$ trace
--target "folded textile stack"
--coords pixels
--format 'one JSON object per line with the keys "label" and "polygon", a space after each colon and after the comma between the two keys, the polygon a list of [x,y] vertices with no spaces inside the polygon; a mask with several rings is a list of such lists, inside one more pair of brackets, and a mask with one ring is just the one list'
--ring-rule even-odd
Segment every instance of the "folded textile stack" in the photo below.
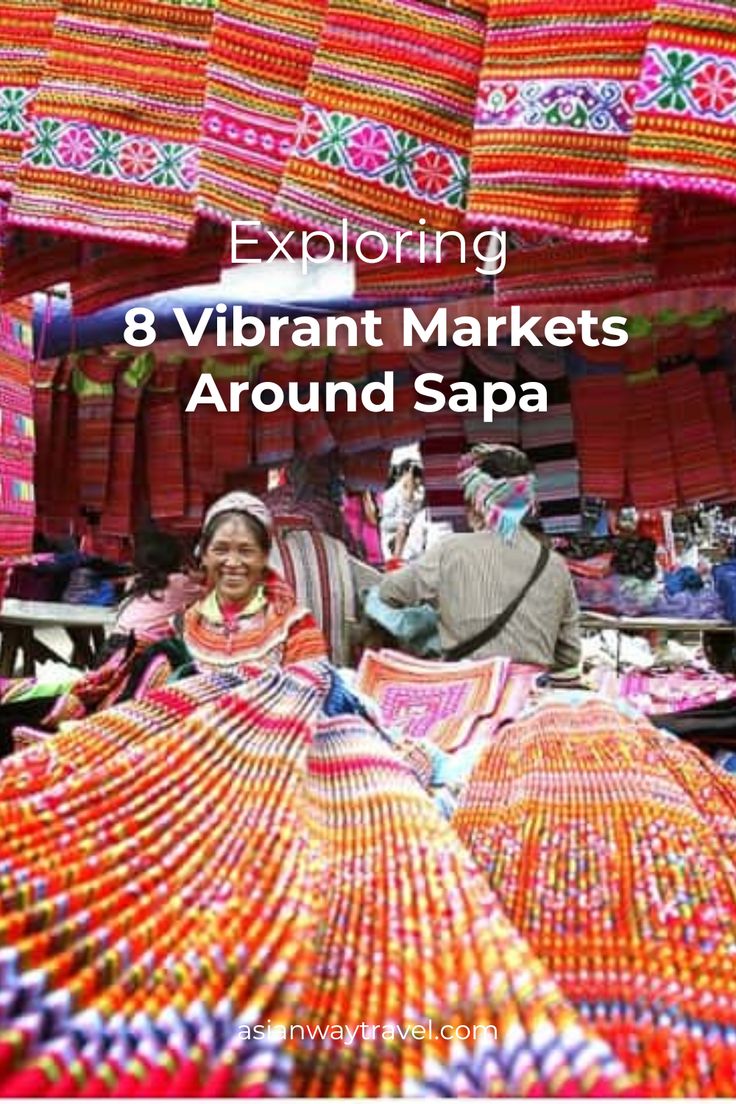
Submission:
{"label": "folded textile stack", "polygon": [[[325,667],[307,666],[286,671],[247,670],[243,681],[201,676],[81,722],[3,764],[0,775],[4,814],[0,831],[3,1030],[0,1034],[0,1088],[7,1095],[113,1095],[472,1096],[623,1095],[637,1090],[637,1081],[578,1017],[505,918],[493,894],[410,770],[375,729],[358,716],[319,717],[331,676]],[[487,1025],[495,1030],[442,1035],[440,1024],[453,1033],[464,1025]]]}

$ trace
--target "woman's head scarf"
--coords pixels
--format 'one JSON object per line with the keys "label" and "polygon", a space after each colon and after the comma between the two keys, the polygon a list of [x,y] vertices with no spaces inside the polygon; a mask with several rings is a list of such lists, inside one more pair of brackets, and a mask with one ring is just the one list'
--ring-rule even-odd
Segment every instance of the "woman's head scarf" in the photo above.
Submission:
{"label": "woman's head scarf", "polygon": [[203,534],[217,516],[230,512],[239,512],[253,517],[263,525],[270,536],[273,530],[273,517],[263,501],[256,496],[246,491],[232,491],[220,497],[209,507],[205,515],[202,527]]}
{"label": "woman's head scarf", "polygon": [[482,444],[474,447],[461,458],[458,477],[466,501],[483,520],[486,529],[498,533],[507,543],[513,541],[524,518],[533,506],[535,495],[535,475],[530,472],[518,475],[496,478],[483,470],[483,464],[497,448],[509,452],[509,446],[498,446]]}

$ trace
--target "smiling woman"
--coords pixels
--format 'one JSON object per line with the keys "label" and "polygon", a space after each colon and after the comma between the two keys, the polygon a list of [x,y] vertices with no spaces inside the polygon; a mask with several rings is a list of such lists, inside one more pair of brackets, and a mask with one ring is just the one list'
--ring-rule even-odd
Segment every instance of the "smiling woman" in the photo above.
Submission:
{"label": "smiling woman", "polygon": [[246,492],[233,492],[216,501],[206,514],[199,549],[209,588],[207,596],[188,610],[184,616],[182,630],[183,642],[198,668],[233,668],[243,663],[256,661],[283,664],[327,657],[327,646],[311,613],[297,604],[293,593],[283,579],[267,566],[271,545],[272,522],[269,512],[260,500]]}

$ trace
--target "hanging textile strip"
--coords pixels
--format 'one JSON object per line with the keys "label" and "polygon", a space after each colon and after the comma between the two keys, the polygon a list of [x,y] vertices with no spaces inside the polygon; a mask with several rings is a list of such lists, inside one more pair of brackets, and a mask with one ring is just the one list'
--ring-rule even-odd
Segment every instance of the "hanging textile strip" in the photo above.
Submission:
{"label": "hanging textile strip", "polygon": [[146,387],[143,407],[148,498],[150,513],[153,520],[182,519],[185,513],[183,417],[179,388],[180,368],[178,364],[157,364]]}
{"label": "hanging textile strip", "polygon": [[134,528],[134,506],[133,497],[136,454],[140,451],[142,441],[138,436],[138,418],[144,387],[154,367],[153,355],[143,353],[126,364],[126,358],[122,358],[120,367],[116,373],[112,433],[110,445],[110,469],[105,504],[99,531],[108,536],[129,537]]}
{"label": "hanging textile strip", "polygon": [[[320,42],[307,86],[296,147],[285,169],[274,212],[297,224],[340,234],[344,218],[351,241],[364,230],[388,234],[400,227],[420,230],[419,219],[426,219],[428,228],[447,229],[459,227],[466,195],[473,106],[480,55],[485,4],[475,0],[464,0],[450,8],[419,0],[330,0]],[[413,251],[402,243],[403,257],[417,256],[415,240]]]}
{"label": "hanging textile strip", "polygon": [[624,501],[624,457],[626,442],[626,385],[622,374],[604,376],[590,376],[571,380],[570,390],[575,432],[575,438],[581,473],[581,490],[584,495],[601,498],[613,504]]}
{"label": "hanging textile strip", "polygon": [[425,434],[425,417],[414,408],[418,397],[415,388],[416,374],[405,353],[382,353],[378,352],[371,355],[371,379],[383,382],[385,373],[393,385],[394,398],[393,411],[380,417],[380,425],[382,440],[385,447],[390,448],[422,441]]}
{"label": "hanging textile strip", "polygon": [[[265,466],[270,466],[290,460],[294,452],[296,418],[308,416],[303,414],[297,415],[287,402],[287,389],[290,382],[298,379],[298,363],[267,361],[260,366],[257,380],[259,384],[272,384],[283,390],[285,399],[280,409],[266,412],[261,410],[255,411],[254,424],[254,454],[256,463]],[[270,401],[273,391],[265,391],[264,396],[266,402]]]}
{"label": "hanging textile strip", "polygon": [[678,491],[676,479],[677,437],[671,435],[668,420],[665,382],[654,372],[639,376],[628,376],[627,381],[626,415],[624,421],[626,440],[624,456],[626,465],[627,501],[642,509],[672,509],[678,504]]}
{"label": "hanging textile strip", "polygon": [[86,354],[76,359],[72,378],[77,400],[79,442],[78,457],[79,491],[80,505],[97,513],[101,512],[105,504],[110,462],[114,399],[114,381],[118,358],[103,354]]}
{"label": "hanging textile strip", "polygon": [[636,109],[636,123],[630,146],[630,178],[635,184],[662,189],[707,193],[733,201],[736,197],[736,23],[733,0],[657,0],[647,43]]}
{"label": "hanging textile strip", "polygon": [[207,79],[202,133],[197,207],[202,214],[222,222],[247,219],[268,221],[285,165],[294,145],[304,94],[326,7],[326,0],[271,0],[255,5],[248,0],[220,0],[214,19],[207,61]]}
{"label": "hanging textile strip", "polygon": [[390,727],[397,727],[403,735],[414,738],[425,738],[447,751],[456,750],[466,742],[479,719],[493,713],[499,700],[509,666],[508,659],[494,659],[456,663],[444,663],[416,659],[390,650],[374,651],[368,650],[362,655],[355,687],[377,703],[383,723]]}
{"label": "hanging textile strip", "polygon": [[468,218],[470,222],[495,223],[587,241],[646,240],[650,219],[641,208],[636,188],[626,181],[627,146],[633,126],[637,84],[653,0],[621,0],[613,10],[604,0],[583,6],[578,0],[490,0],[472,146]]}
{"label": "hanging textile strip", "polygon": [[213,497],[221,491],[222,473],[213,465],[213,431],[217,425],[213,419],[213,407],[199,405],[187,414],[186,407],[202,371],[202,359],[191,359],[182,366],[181,381],[181,395],[184,408],[183,421],[186,443],[187,516],[197,527],[201,524],[206,498]]}
{"label": "hanging textile strip", "polygon": [[734,907],[736,784],[727,774],[691,747],[653,729],[647,721],[628,719],[611,704],[588,695],[583,704],[544,704],[521,721],[497,732],[470,780],[452,822],[516,924],[589,1024],[601,1034],[652,1097],[731,1095],[736,1088],[736,1021],[728,987],[728,950],[736,936],[736,911]]}
{"label": "hanging textile strip", "polygon": [[376,492],[381,491],[385,488],[391,461],[391,451],[381,448],[374,448],[362,453],[340,453],[340,462],[346,485],[355,491],[362,491],[371,490]]}
{"label": "hanging textile strip", "polygon": [[720,458],[727,491],[727,501],[736,501],[736,421],[726,374],[723,370],[706,374],[703,378],[708,407],[717,440],[718,454]]}
{"label": "hanging textile strip", "polygon": [[32,6],[24,0],[3,0],[0,4],[0,63],[2,74],[0,82],[0,192],[11,192],[15,179],[29,125],[29,111],[41,77],[59,0],[36,0]]}
{"label": "hanging textile strip", "polygon": [[341,392],[336,395],[334,412],[328,412],[327,419],[330,430],[342,454],[365,452],[382,447],[382,437],[378,417],[363,406],[361,400],[362,391],[369,381],[371,369],[371,356],[365,351],[357,350],[351,353],[331,355],[328,363],[327,382],[352,384],[356,392],[356,410],[350,409],[348,395]]}
{"label": "hanging textile strip", "polygon": [[154,6],[141,0],[61,0],[44,78],[33,105],[32,129],[23,156],[10,209],[10,220],[17,225],[49,228],[84,236],[182,250],[194,225],[194,198],[197,168],[197,146],[203,105],[205,56],[214,0],[159,0]]}
{"label": "hanging textile strip", "polygon": [[82,242],[80,246],[81,261],[71,280],[74,315],[85,315],[119,303],[129,298],[141,299],[164,290],[198,284],[218,283],[220,277],[225,235],[222,229],[198,219],[191,239],[183,250],[176,253],[154,251],[149,248],[138,248],[98,242]]}
{"label": "hanging textile strip", "polygon": [[331,431],[323,408],[324,386],[327,370],[327,357],[319,353],[301,358],[296,365],[299,382],[299,402],[306,402],[309,394],[309,385],[315,383],[319,385],[320,408],[306,413],[301,411],[295,418],[295,452],[305,459],[325,456],[336,448],[336,441]]}
{"label": "hanging textile strip", "polygon": [[50,462],[52,447],[52,435],[53,387],[57,366],[55,361],[35,361],[32,366],[33,395],[32,404],[35,432],[36,450],[34,468],[34,481],[38,514],[43,516],[48,506],[49,487],[51,481]]}
{"label": "hanging textile strip", "polygon": [[[211,373],[221,398],[227,407],[226,411],[218,410],[215,406],[205,407],[202,421],[206,420],[206,434],[209,441],[209,456],[207,466],[202,470],[206,473],[204,484],[210,491],[219,492],[223,486],[226,475],[250,467],[254,456],[256,413],[252,406],[249,391],[241,392],[239,398],[240,410],[229,410],[231,385],[250,383],[251,388],[257,379],[259,357],[240,354],[233,354],[228,356],[207,359],[198,365],[202,373]],[[183,416],[187,419],[197,418],[197,410]],[[198,420],[190,425],[193,432],[197,432]]]}
{"label": "hanging textile strip", "polygon": [[44,521],[43,530],[49,535],[69,536],[70,529],[79,519],[78,441],[77,400],[71,381],[73,366],[70,360],[63,360],[59,364],[54,383],[51,438],[52,444],[50,465],[49,512]]}
{"label": "hanging textile strip", "polygon": [[729,485],[723,469],[723,461],[717,442],[715,429],[708,404],[703,378],[695,364],[661,373],[662,391],[672,444],[680,505],[694,504],[703,500],[726,501],[730,499]]}

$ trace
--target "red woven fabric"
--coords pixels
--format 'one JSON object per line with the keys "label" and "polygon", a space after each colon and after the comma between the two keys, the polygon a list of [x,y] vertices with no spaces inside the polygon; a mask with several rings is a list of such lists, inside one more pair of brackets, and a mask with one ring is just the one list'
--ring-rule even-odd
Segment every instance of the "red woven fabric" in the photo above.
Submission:
{"label": "red woven fabric", "polygon": [[155,520],[180,519],[185,514],[184,455],[181,402],[179,394],[179,365],[157,366],[146,389],[144,411],[145,447],[150,516]]}
{"label": "red woven fabric", "polygon": [[581,490],[584,495],[602,498],[612,503],[620,503],[624,496],[624,453],[626,442],[626,386],[622,374],[584,377],[571,382],[570,391],[577,449],[581,473]]}

